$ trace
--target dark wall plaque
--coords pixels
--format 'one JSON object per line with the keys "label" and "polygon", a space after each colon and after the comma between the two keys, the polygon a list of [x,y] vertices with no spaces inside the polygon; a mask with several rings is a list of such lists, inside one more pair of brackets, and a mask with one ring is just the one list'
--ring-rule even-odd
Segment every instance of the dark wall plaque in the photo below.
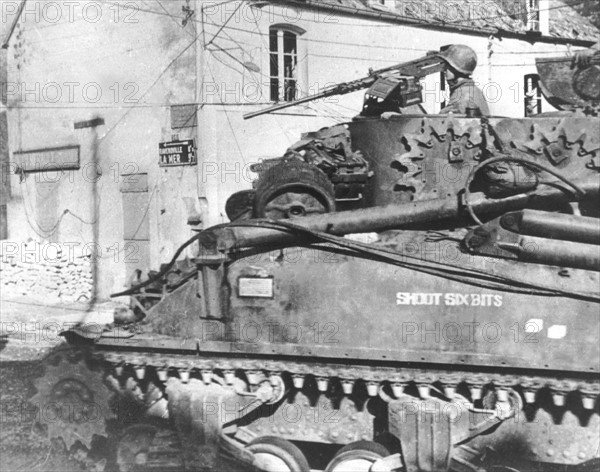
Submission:
{"label": "dark wall plaque", "polygon": [[80,168],[80,146],[78,145],[22,151],[15,151],[13,154],[13,159],[18,168],[26,172],[58,171],[59,170],[76,170]]}
{"label": "dark wall plaque", "polygon": [[164,167],[172,166],[191,165],[197,164],[194,140],[185,140],[183,141],[175,141],[159,143],[159,166]]}

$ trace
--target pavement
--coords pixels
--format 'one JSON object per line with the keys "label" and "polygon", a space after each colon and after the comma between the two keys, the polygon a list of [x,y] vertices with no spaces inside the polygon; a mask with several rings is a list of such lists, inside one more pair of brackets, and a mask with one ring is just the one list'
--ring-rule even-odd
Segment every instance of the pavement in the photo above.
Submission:
{"label": "pavement", "polygon": [[19,362],[43,359],[51,349],[64,342],[59,333],[81,323],[104,325],[112,322],[114,309],[123,305],[113,302],[104,302],[93,304],[46,305],[38,300],[24,298],[14,299],[6,299],[0,298],[0,362],[15,361]]}
{"label": "pavement", "polygon": [[72,457],[60,440],[49,440],[46,433],[36,420],[37,416],[28,400],[35,394],[34,380],[43,375],[44,369],[42,360],[55,348],[64,342],[64,338],[59,335],[60,332],[79,323],[89,323],[106,324],[111,322],[116,303],[49,305],[34,299],[20,298],[7,299],[0,294],[0,472],[21,472],[25,471],[46,472],[76,472],[82,470],[82,465]]}
{"label": "pavement", "polygon": [[[0,472],[77,472],[82,470],[82,464],[71,451],[67,451],[61,440],[49,440],[45,430],[37,423],[37,415],[28,400],[35,394],[34,380],[44,374],[43,360],[53,349],[66,341],[58,333],[80,323],[108,324],[112,322],[114,310],[125,305],[111,302],[93,304],[47,305],[32,299],[0,299]],[[233,463],[224,459],[215,470],[233,472],[250,472],[254,468]],[[90,460],[86,470],[101,470],[94,460]],[[113,469],[108,465],[105,472]]]}

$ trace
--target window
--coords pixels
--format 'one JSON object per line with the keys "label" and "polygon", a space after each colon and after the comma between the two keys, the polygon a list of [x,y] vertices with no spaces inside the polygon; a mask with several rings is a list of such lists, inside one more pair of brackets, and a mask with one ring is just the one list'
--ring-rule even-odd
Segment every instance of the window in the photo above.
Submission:
{"label": "window", "polygon": [[497,0],[497,2],[510,18],[517,21],[522,22],[528,31],[541,31],[541,21],[540,0]]}
{"label": "window", "polygon": [[443,97],[440,105],[440,109],[442,109],[446,107],[447,103],[445,99],[446,97],[446,86],[447,82],[445,70],[440,71],[440,97]]}
{"label": "window", "polygon": [[526,0],[526,27],[528,31],[540,31],[540,15],[539,0]]}
{"label": "window", "polygon": [[275,26],[270,29],[270,97],[272,101],[292,101],[297,98],[299,73],[298,68],[298,37],[301,32],[295,31],[290,27],[280,26]]}
{"label": "window", "polygon": [[524,77],[524,98],[525,116],[527,117],[536,115],[542,113],[542,93],[539,82],[539,76],[536,74],[529,74]]}

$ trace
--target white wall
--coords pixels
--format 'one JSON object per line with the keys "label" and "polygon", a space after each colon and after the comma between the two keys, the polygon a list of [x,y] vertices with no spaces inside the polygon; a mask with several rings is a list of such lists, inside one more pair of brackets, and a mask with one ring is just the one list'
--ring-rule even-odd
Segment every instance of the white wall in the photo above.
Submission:
{"label": "white wall", "polygon": [[[366,76],[370,67],[381,68],[419,57],[448,43],[465,43],[476,49],[481,63],[474,77],[490,93],[501,90],[501,97],[489,106],[494,114],[518,117],[523,115],[522,91],[523,75],[535,72],[534,56],[566,53],[566,47],[440,32],[358,18],[267,6],[259,8],[233,1],[216,8],[213,2],[190,2],[196,14],[182,27],[184,0],[161,1],[166,13],[156,1],[140,2],[136,11],[109,0],[77,3],[70,11],[69,2],[30,1],[8,49],[10,152],[77,144],[81,146],[81,171],[70,173],[27,174],[23,181],[17,174],[11,177],[12,197],[8,207],[9,239],[19,241],[34,240],[84,244],[98,242],[104,253],[98,264],[99,298],[124,287],[126,271],[123,248],[122,172],[148,173],[148,204],[138,209],[148,217],[150,236],[150,265],[154,268],[169,260],[178,246],[193,233],[186,223],[190,210],[204,210],[204,226],[225,222],[224,204],[234,191],[250,187],[253,177],[248,165],[264,158],[279,156],[305,132],[350,119],[360,111],[364,91],[246,121],[241,115],[268,105],[268,31],[271,24],[288,22],[307,31],[301,38],[303,88],[315,92],[329,84]],[[181,139],[198,138],[198,167],[158,168],[158,142],[169,141],[175,132]],[[198,102],[198,129],[171,130],[170,105]],[[55,215],[38,215],[41,190],[51,193],[57,204]],[[101,117],[106,124],[94,129],[74,130],[75,122]],[[426,109],[435,114],[440,108],[435,93],[427,93]],[[58,222],[55,232],[39,227],[39,219]],[[426,82],[427,91],[434,92],[438,77],[430,77]],[[103,174],[94,179],[92,163],[97,162]],[[242,66],[251,62],[261,69],[257,74]],[[86,4],[102,5],[102,10],[86,9]],[[95,102],[93,92],[100,89],[103,97]],[[61,6],[59,20],[51,4]],[[68,83],[74,83],[74,96],[70,96]]]}
{"label": "white wall", "polygon": [[[8,53],[10,144],[11,152],[71,145],[81,145],[81,171],[33,173],[11,179],[12,197],[9,207],[9,238],[13,241],[39,240],[83,245],[99,243],[103,256],[98,260],[100,297],[123,288],[125,281],[125,257],[136,260],[135,250],[125,251],[123,239],[123,194],[119,191],[124,179],[120,174],[135,172],[148,174],[148,206],[139,208],[140,213],[147,213],[151,235],[150,266],[155,267],[171,257],[178,246],[191,235],[183,198],[196,194],[197,178],[195,168],[158,168],[158,142],[171,140],[170,104],[194,102],[195,97],[196,35],[194,22],[184,29],[168,16],[130,9],[105,1],[100,11],[86,4],[102,5],[97,2],[75,2],[71,11],[67,2],[29,1],[13,36]],[[52,193],[58,204],[54,218],[58,225],[55,229],[36,211],[41,187]],[[96,128],[74,129],[74,122],[89,120],[95,117],[101,117],[106,123]],[[172,15],[180,15],[182,2],[164,2]],[[195,136],[195,129],[179,132],[181,139]],[[51,4],[62,6],[58,13],[52,9]],[[94,162],[102,174],[96,177]],[[66,209],[71,213],[61,216]],[[98,230],[94,234],[95,220]]]}

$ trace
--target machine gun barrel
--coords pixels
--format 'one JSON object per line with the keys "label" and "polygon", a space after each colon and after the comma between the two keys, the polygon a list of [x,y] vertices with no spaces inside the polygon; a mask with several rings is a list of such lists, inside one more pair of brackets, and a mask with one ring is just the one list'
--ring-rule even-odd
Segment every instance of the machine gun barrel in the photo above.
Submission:
{"label": "machine gun barrel", "polygon": [[444,62],[439,57],[437,51],[429,51],[427,55],[418,59],[373,71],[366,77],[348,82],[337,84],[319,93],[288,102],[281,103],[253,112],[244,115],[245,120],[284,109],[294,106],[329,97],[339,95],[343,95],[371,87],[380,77],[390,74],[420,78],[443,70],[444,66]]}
{"label": "machine gun barrel", "polygon": [[[341,236],[347,234],[377,232],[394,229],[400,229],[409,225],[422,224],[463,216],[466,212],[460,197],[441,200],[432,200],[418,201],[408,204],[395,204],[386,206],[310,216],[290,220],[293,224],[308,230]],[[225,253],[243,248],[257,248],[273,246],[282,246],[301,243],[298,235],[293,232],[261,225],[258,219],[256,225],[242,224],[223,225],[200,233],[199,238],[201,248],[200,261],[204,255],[208,261],[215,255],[215,249],[220,253]],[[562,189],[550,187],[538,190],[535,194],[524,193],[501,199],[491,199],[482,194],[472,194],[470,205],[479,214],[485,214],[520,210],[534,205],[564,202],[570,199]],[[600,184],[594,179],[576,183],[585,191],[588,198],[597,198],[600,193]]]}

